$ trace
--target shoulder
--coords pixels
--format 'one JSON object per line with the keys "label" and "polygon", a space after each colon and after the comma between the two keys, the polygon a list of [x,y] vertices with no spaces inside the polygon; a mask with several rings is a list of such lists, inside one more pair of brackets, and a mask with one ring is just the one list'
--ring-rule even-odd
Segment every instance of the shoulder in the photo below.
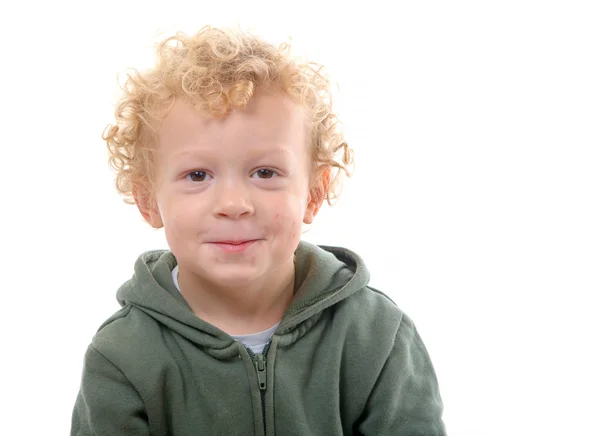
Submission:
{"label": "shoulder", "polygon": [[340,302],[333,307],[334,315],[332,321],[342,327],[345,332],[346,339],[352,346],[364,351],[376,349],[378,354],[387,355],[395,345],[398,336],[402,330],[413,328],[413,323],[409,316],[397,306],[395,302],[386,294],[370,286],[365,286]]}
{"label": "shoulder", "polygon": [[157,322],[141,311],[130,305],[126,305],[107,319],[98,329],[91,342],[91,347],[115,365],[123,369],[130,365],[135,365],[135,360],[144,355],[146,350],[154,337],[159,333],[160,328]]}
{"label": "shoulder", "polygon": [[385,293],[371,286],[365,286],[348,297],[341,302],[340,310],[348,312],[348,316],[353,316],[357,322],[367,323],[370,325],[382,325],[393,326],[397,329],[402,321],[406,316],[405,312],[401,310],[395,302]]}

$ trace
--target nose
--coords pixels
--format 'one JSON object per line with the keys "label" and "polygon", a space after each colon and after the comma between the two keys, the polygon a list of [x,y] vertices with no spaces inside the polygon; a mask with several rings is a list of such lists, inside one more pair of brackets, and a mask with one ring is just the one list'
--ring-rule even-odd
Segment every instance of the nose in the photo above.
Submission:
{"label": "nose", "polygon": [[221,182],[215,191],[216,197],[214,205],[214,215],[219,218],[223,218],[238,219],[244,216],[249,216],[254,213],[254,209],[250,194],[248,187],[241,181],[233,181],[230,180]]}

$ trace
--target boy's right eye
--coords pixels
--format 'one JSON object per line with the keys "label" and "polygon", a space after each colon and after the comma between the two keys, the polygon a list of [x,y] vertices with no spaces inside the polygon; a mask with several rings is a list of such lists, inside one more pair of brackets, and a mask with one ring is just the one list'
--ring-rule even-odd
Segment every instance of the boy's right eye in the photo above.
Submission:
{"label": "boy's right eye", "polygon": [[206,180],[210,177],[205,171],[193,171],[189,173],[188,174],[187,176],[191,181],[196,182],[202,182]]}

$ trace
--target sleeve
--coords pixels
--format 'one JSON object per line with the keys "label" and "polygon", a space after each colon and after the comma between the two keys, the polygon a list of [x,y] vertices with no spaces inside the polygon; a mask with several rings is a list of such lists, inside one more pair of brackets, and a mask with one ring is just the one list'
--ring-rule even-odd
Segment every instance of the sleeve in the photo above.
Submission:
{"label": "sleeve", "polygon": [[133,386],[119,369],[92,346],[90,346],[85,355],[84,365],[81,386],[75,404],[72,417],[71,436],[150,436],[147,416],[142,399]]}
{"label": "sleeve", "polygon": [[361,436],[446,436],[445,425],[442,420],[443,406],[436,375],[428,353],[412,321],[405,315],[396,334],[395,343],[378,377],[356,429]]}

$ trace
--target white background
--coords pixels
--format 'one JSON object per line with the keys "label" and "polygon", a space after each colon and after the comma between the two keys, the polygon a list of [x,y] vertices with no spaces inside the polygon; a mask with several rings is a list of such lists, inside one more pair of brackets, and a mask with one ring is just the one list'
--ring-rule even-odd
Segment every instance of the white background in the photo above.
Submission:
{"label": "white background", "polygon": [[442,391],[449,434],[457,436],[599,435],[600,388],[597,321],[600,254],[600,16],[593,1],[488,1],[350,2],[124,1],[4,3],[0,7],[1,80],[0,137],[2,344],[2,435],[65,435],[69,431],[71,411],[78,391],[83,354],[98,326],[117,309],[116,288],[131,275],[135,258],[146,249],[167,248],[162,233],[148,228],[134,207],[123,204],[113,187],[101,132],[111,120],[118,73],[129,67],[145,67],[153,62],[152,42],[174,30],[193,32],[205,24],[251,27],[276,44],[291,38],[296,53],[325,64],[339,85],[339,107],[351,146],[356,149],[356,170],[337,206],[324,210],[305,238],[313,242],[348,246],[363,256],[372,273],[372,284],[389,294],[415,322],[432,356]]}

